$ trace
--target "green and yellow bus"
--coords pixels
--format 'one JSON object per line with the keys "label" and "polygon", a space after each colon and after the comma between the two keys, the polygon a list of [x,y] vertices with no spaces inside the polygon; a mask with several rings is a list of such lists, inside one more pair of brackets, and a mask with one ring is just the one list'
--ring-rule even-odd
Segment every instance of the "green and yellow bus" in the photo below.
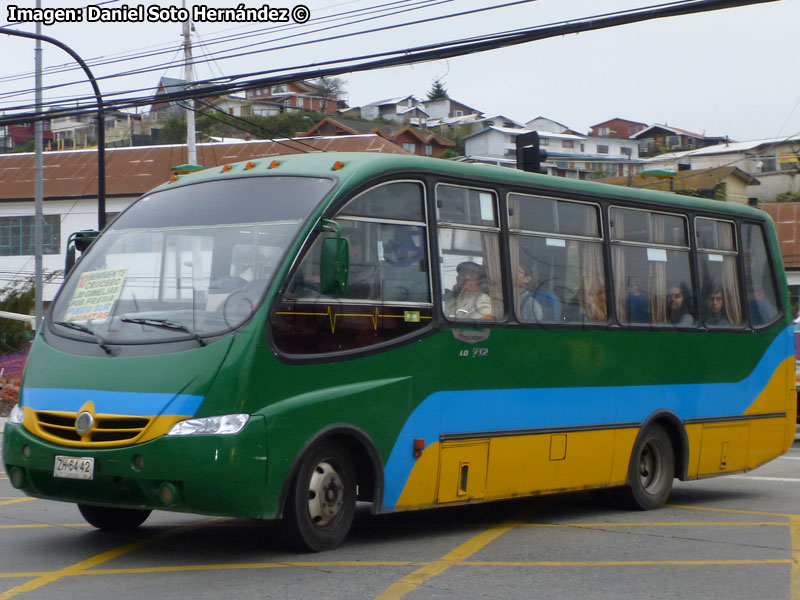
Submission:
{"label": "green and yellow bus", "polygon": [[616,187],[495,167],[399,155],[312,153],[226,165],[175,178],[137,200],[98,237],[69,274],[35,339],[24,374],[20,401],[5,429],[3,457],[12,485],[32,496],[76,503],[89,523],[102,529],[135,528],[155,509],[278,520],[293,546],[319,552],[342,543],[351,525],[357,501],[371,502],[375,514],[606,487],[636,509],[653,509],[665,504],[675,478],[690,480],[752,469],[784,453],[793,441],[796,416],[793,337],[783,268],[772,221],[756,208],[653,191]]}

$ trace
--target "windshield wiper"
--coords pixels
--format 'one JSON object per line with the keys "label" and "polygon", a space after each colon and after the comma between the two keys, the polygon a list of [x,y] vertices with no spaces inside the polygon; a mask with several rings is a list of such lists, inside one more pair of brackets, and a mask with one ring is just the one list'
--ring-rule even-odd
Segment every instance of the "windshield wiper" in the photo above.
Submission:
{"label": "windshield wiper", "polygon": [[124,322],[164,328],[167,329],[181,331],[188,333],[203,347],[207,345],[205,341],[195,332],[191,330],[181,322],[163,318],[150,317],[142,318],[122,317],[120,320]]}
{"label": "windshield wiper", "polygon": [[99,335],[92,329],[90,327],[73,322],[65,321],[55,321],[55,324],[68,328],[90,334],[94,337],[98,344],[108,355],[112,355],[112,350],[107,344],[104,338]]}

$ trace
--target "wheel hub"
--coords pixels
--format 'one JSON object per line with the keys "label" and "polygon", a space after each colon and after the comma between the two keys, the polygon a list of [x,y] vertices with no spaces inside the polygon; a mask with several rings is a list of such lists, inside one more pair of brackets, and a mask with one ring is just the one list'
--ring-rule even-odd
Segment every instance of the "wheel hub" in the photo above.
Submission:
{"label": "wheel hub", "polygon": [[335,520],[341,515],[344,505],[344,488],[341,476],[330,463],[322,461],[314,469],[309,484],[308,510],[312,521],[317,527],[325,527]]}

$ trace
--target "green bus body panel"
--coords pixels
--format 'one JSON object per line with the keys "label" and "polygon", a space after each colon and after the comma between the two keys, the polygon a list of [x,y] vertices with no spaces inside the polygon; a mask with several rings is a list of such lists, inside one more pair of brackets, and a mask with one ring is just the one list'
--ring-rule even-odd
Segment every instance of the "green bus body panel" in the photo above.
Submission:
{"label": "green bus body panel", "polygon": [[[233,515],[257,518],[263,514],[263,492],[266,482],[266,437],[264,419],[255,415],[237,436],[217,436],[163,437],[138,445],[104,450],[62,447],[36,438],[20,425],[7,425],[4,436],[4,459],[6,464],[22,467],[25,471],[24,491],[33,496],[63,501],[134,508],[156,509],[217,515]],[[89,481],[56,478],[52,476],[55,455],[94,457],[96,466],[93,480]],[[177,491],[177,501],[168,505],[159,500],[159,487],[164,483],[171,483]],[[24,458],[20,449],[26,445],[31,449],[30,458]],[[135,465],[135,457],[140,457],[144,466],[140,471]]]}
{"label": "green bus body panel", "polygon": [[[662,193],[549,177],[496,167],[463,164],[412,156],[321,153],[280,157],[280,166],[269,171],[267,158],[246,172],[241,162],[222,175],[220,167],[184,176],[160,189],[232,177],[276,175],[329,175],[339,181],[297,237],[256,315],[240,330],[203,348],[136,358],[77,356],[51,348],[40,334],[33,343],[23,382],[22,404],[27,388],[122,391],[136,393],[190,394],[203,398],[194,417],[245,412],[254,416],[238,436],[162,437],[136,445],[113,448],[68,448],[40,440],[18,425],[7,425],[4,443],[6,470],[18,465],[30,475],[23,490],[34,495],[69,501],[246,516],[274,517],[281,513],[280,500],[298,457],[321,431],[339,425],[364,432],[377,452],[382,472],[392,456],[399,436],[415,411],[438,392],[497,390],[575,389],[577,394],[606,386],[648,386],[740,382],[749,376],[772,343],[784,334],[789,321],[788,314],[768,330],[756,333],[660,331],[630,328],[542,328],[461,326],[436,320],[420,339],[327,362],[322,360],[280,360],[268,345],[268,314],[280,285],[317,219],[343,198],[391,172],[407,178],[416,173],[435,174],[452,181],[482,179],[512,188],[534,188],[542,193],[624,199],[718,212],[763,221],[765,214],[754,209]],[[95,457],[100,469],[96,481],[55,480],[52,475],[55,454]],[[166,508],[157,497],[157,486],[160,481],[178,481],[183,503]],[[782,284],[782,303],[786,307],[785,282],[773,229],[769,241]],[[486,332],[485,340],[472,344],[458,340],[456,331]],[[133,456],[144,457],[145,471],[135,471]],[[21,456],[22,444],[32,449],[29,460]],[[331,170],[337,159],[345,164],[340,171]],[[425,439],[426,446],[440,440]]]}
{"label": "green bus body panel", "polygon": [[22,388],[38,388],[103,390],[114,391],[120,390],[143,393],[181,393],[205,396],[231,345],[231,338],[222,339],[208,345],[170,354],[134,357],[110,356],[88,357],[57,350],[45,342],[42,335],[37,335],[26,362],[33,366],[25,371],[22,382]]}

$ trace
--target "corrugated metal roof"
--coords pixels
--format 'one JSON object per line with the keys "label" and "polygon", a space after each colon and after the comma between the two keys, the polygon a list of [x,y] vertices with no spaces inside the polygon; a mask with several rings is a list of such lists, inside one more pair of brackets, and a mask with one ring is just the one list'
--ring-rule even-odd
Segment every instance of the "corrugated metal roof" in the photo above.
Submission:
{"label": "corrugated metal roof", "polygon": [[[198,163],[205,167],[212,167],[245,160],[306,152],[359,152],[408,154],[402,148],[380,136],[369,135],[304,138],[290,140],[258,141],[235,143],[197,144]],[[107,149],[106,154],[106,196],[137,196],[167,181],[171,175],[171,168],[187,162],[186,145],[171,145]],[[64,198],[97,197],[97,149],[81,150],[44,153],[43,174],[44,197],[49,199]],[[35,170],[34,153],[0,154],[0,201],[33,200]]]}

